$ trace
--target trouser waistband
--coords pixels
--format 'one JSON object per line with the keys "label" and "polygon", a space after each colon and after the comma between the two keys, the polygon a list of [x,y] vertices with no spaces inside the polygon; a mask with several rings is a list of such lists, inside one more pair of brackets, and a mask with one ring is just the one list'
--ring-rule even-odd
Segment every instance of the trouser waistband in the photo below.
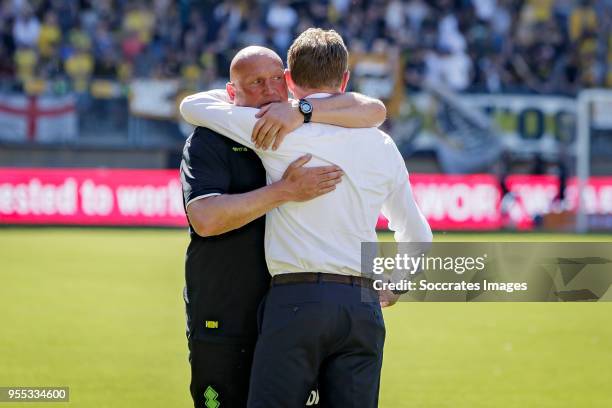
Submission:
{"label": "trouser waistband", "polygon": [[365,277],[349,275],[343,275],[327,273],[309,272],[301,272],[297,273],[287,273],[276,275],[271,279],[271,286],[291,284],[302,283],[317,283],[322,282],[337,283],[368,288],[373,288],[373,280]]}

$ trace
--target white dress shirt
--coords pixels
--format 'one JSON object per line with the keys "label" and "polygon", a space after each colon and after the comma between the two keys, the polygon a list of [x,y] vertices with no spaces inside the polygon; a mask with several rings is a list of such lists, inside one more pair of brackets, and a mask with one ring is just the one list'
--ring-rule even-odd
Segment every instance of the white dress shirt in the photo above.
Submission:
{"label": "white dress shirt", "polygon": [[[266,260],[271,275],[298,272],[318,272],[351,275],[361,275],[361,242],[377,242],[375,229],[380,211],[389,219],[389,228],[395,231],[395,241],[430,242],[432,238],[430,227],[414,201],[404,161],[392,139],[383,132],[375,128],[352,129],[317,123],[305,124],[287,136],[277,151],[256,149],[251,139],[252,130],[257,120],[255,116],[259,109],[235,106],[224,101],[213,92],[195,94],[184,99],[180,107],[183,118],[192,124],[209,128],[255,151],[261,159],[266,171],[268,184],[280,180],[288,165],[302,155],[309,153],[313,156],[306,166],[338,165],[346,173],[334,191],[306,202],[288,202],[268,212],[266,218],[265,247]],[[314,94],[310,98],[330,96],[327,94]]]}

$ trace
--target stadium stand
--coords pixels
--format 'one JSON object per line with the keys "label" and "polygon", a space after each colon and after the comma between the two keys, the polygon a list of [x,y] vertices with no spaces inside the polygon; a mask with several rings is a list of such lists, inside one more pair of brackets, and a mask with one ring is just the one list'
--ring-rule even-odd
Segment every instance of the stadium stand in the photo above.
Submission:
{"label": "stadium stand", "polygon": [[[559,155],[559,141],[572,142],[575,106],[574,99],[581,88],[612,88],[612,0],[385,0],[259,1],[155,0],[4,0],[0,2],[0,139],[7,149],[17,143],[37,143],[105,150],[151,148],[169,149],[168,159],[154,162],[175,166],[177,150],[191,129],[178,119],[176,106],[183,96],[195,91],[224,86],[230,60],[237,50],[249,44],[266,45],[284,56],[293,38],[310,25],[336,29],[343,35],[351,52],[352,88],[386,101],[390,118],[385,125],[415,169],[423,171],[439,171],[453,167],[458,172],[480,171],[479,166],[449,166],[442,157],[458,157],[441,152],[449,125],[443,121],[452,117],[456,127],[458,110],[448,107],[474,102],[470,95],[493,95],[476,105],[491,114],[502,133],[510,133],[511,154],[502,156],[523,163],[524,172],[541,158],[555,163]],[[451,101],[444,97],[432,113],[425,83],[443,87],[462,96]],[[612,154],[608,129],[601,138],[595,130],[596,154]],[[460,115],[462,134],[473,133],[468,120]],[[521,149],[521,143],[531,144],[540,139],[539,146]],[[607,160],[593,162],[596,171],[603,164],[605,173]],[[546,147],[552,137],[555,147]]]}
{"label": "stadium stand", "polygon": [[401,0],[259,1],[253,7],[248,1],[122,1],[4,0],[0,10],[2,73],[3,81],[14,79],[14,88],[30,93],[73,91],[79,93],[113,93],[95,81],[107,78],[125,85],[134,77],[180,78],[186,88],[206,88],[222,77],[235,50],[248,44],[262,44],[273,48],[283,55],[296,34],[310,26],[333,27],[344,35],[352,52],[371,51],[378,47],[400,55],[406,64],[404,77],[408,85],[417,88],[422,76],[440,79],[459,90],[517,91],[574,94],[581,87],[612,86],[608,65],[612,54],[609,46],[612,3],[608,0]]}

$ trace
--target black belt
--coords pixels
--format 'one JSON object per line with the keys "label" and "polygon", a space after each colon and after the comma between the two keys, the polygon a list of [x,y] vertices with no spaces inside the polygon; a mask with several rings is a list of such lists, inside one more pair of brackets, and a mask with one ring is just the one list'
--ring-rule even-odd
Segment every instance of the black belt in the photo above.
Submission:
{"label": "black belt", "polygon": [[303,283],[312,283],[327,282],[344,284],[373,289],[373,280],[371,279],[359,276],[333,274],[328,273],[302,272],[300,273],[287,273],[276,275],[271,279],[271,286],[279,285]]}

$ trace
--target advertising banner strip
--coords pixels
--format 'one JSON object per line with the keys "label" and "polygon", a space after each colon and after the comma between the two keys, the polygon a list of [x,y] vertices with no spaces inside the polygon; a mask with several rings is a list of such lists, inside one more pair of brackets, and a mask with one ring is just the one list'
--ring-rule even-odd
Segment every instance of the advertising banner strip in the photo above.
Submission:
{"label": "advertising banner strip", "polygon": [[[135,226],[161,226],[184,227],[188,224],[184,212],[178,170],[78,169],[10,168],[0,168],[0,224]],[[525,229],[533,228],[533,218],[560,210],[574,211],[578,202],[576,184],[573,179],[569,179],[563,202],[559,201],[559,178],[552,176],[514,175],[507,177],[506,184],[509,194],[503,197],[499,181],[495,176],[486,174],[467,175],[411,174],[410,179],[415,198],[421,210],[435,230],[496,230],[509,225]],[[590,215],[612,215],[612,177],[592,177],[585,191],[587,211]],[[377,226],[380,230],[387,228],[387,220],[380,216]]]}
{"label": "advertising banner strip", "polygon": [[0,223],[17,224],[47,224],[151,226],[187,226],[183,208],[181,187],[178,170],[108,170],[86,169],[8,169],[0,169]]}

